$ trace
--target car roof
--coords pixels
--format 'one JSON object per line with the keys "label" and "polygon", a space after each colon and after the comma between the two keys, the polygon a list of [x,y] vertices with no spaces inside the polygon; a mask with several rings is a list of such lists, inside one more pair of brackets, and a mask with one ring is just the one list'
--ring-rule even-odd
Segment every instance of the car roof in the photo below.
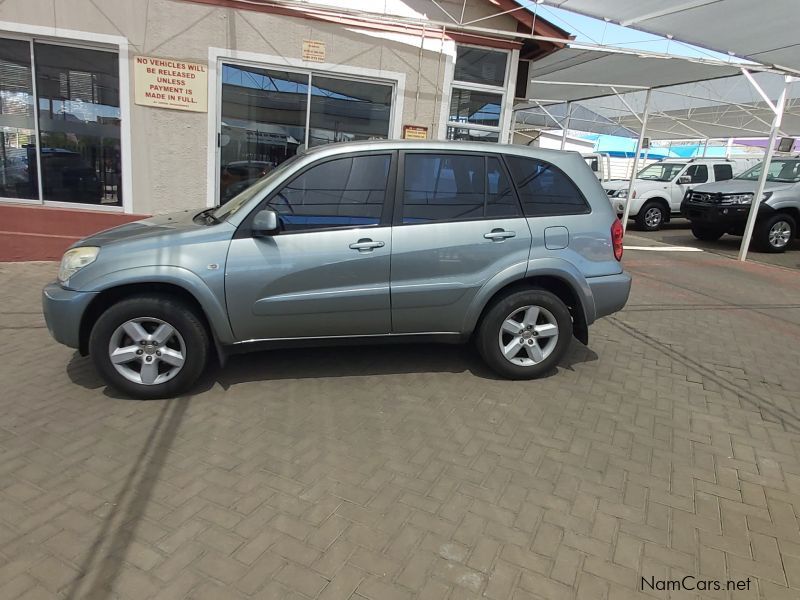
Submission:
{"label": "car roof", "polygon": [[568,155],[584,158],[577,152],[547,149],[527,146],[481,142],[465,141],[401,140],[371,140],[367,141],[339,142],[314,147],[302,152],[308,156],[321,157],[353,152],[402,150],[419,151],[427,150],[476,152],[485,153],[501,153],[538,158],[552,162],[556,162]]}

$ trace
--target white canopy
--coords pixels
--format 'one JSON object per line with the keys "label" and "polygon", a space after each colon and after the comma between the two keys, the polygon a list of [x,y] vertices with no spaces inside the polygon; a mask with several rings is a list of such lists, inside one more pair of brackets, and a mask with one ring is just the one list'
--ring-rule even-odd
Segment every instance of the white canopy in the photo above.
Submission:
{"label": "white canopy", "polygon": [[797,0],[770,0],[766,2],[756,2],[752,0],[687,0],[668,2],[660,0],[542,0],[547,4],[596,18],[606,18],[621,25],[662,36],[672,36],[678,40],[723,53],[733,53],[737,56],[777,68],[792,74],[800,74],[800,38],[797,34],[800,29],[800,11]]}

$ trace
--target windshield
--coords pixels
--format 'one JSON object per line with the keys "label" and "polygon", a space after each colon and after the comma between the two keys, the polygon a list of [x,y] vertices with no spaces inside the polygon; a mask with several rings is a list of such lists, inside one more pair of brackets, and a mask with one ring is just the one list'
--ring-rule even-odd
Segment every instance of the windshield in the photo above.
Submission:
{"label": "windshield", "polygon": [[648,166],[638,173],[637,178],[640,179],[658,181],[671,181],[686,165],[682,163],[657,163]]}
{"label": "windshield", "polygon": [[[767,181],[778,182],[800,182],[800,160],[777,159],[771,161],[767,174]],[[755,181],[759,179],[761,175],[763,162],[735,177],[735,179]]]}
{"label": "windshield", "polygon": [[297,160],[299,154],[291,157],[282,163],[277,167],[235,196],[230,201],[219,207],[211,214],[218,220],[223,220],[234,214],[256,196],[275,179],[281,177],[287,168]]}

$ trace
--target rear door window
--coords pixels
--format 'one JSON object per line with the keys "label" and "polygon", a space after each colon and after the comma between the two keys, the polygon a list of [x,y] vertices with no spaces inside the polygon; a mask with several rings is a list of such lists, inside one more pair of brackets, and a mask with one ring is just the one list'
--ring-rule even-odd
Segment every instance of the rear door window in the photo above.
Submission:
{"label": "rear door window", "polygon": [[530,217],[558,215],[584,214],[590,212],[590,208],[578,188],[565,173],[553,165],[536,159],[513,156],[506,156],[506,160],[519,196],[525,216]]}
{"label": "rear door window", "polygon": [[404,160],[402,224],[411,224],[442,222],[450,222],[491,218],[518,217],[521,213],[508,176],[499,159],[479,154],[449,154],[407,153]]}
{"label": "rear door window", "polygon": [[733,172],[731,164],[717,164],[713,166],[715,180],[718,181],[728,180],[733,178]]}

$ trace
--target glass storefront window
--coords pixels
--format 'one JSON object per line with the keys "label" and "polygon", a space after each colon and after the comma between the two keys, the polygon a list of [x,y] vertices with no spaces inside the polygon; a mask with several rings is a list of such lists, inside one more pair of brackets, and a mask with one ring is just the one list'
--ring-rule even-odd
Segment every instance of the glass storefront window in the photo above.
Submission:
{"label": "glass storefront window", "polygon": [[220,138],[220,204],[224,204],[304,147],[336,142],[388,138],[390,129],[393,87],[389,85],[307,73],[298,73],[275,69],[224,63],[222,67],[222,92]]}
{"label": "glass storefront window", "polygon": [[458,81],[481,84],[500,87],[504,85],[507,59],[507,53],[466,46],[458,45],[457,52],[454,79]]}
{"label": "glass storefront window", "polygon": [[475,129],[464,128],[449,126],[447,128],[447,140],[454,140],[479,141],[497,143],[499,140],[499,132]]}
{"label": "glass storefront window", "polygon": [[26,41],[16,40],[0,39],[0,141],[3,145],[0,149],[0,197],[23,199],[39,199],[38,180],[36,168],[36,150],[30,43]]}
{"label": "glass storefront window", "polygon": [[334,142],[376,139],[385,139],[388,135],[391,112],[392,90],[391,86],[312,75],[311,105],[309,147]]}
{"label": "glass storefront window", "polygon": [[502,100],[502,94],[497,94],[458,88],[453,88],[451,96],[450,114],[448,119],[450,122],[465,123],[495,127],[499,126]]}
{"label": "glass storefront window", "polygon": [[118,57],[116,53],[35,42],[34,51],[39,117],[42,196],[44,200],[121,206],[121,116],[120,109]]}
{"label": "glass storefront window", "polygon": [[279,164],[297,153],[298,149],[305,144],[309,75],[247,66],[224,64],[222,70],[222,90],[220,150],[220,204],[226,202],[248,187]]}

